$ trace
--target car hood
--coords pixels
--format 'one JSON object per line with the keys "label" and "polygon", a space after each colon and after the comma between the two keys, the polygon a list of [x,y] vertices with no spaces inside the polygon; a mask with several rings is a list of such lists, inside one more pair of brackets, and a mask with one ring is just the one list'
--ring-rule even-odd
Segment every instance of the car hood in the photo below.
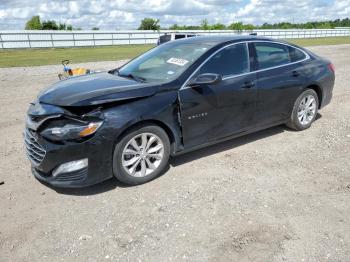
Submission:
{"label": "car hood", "polygon": [[119,77],[119,76],[105,72],[100,72],[82,76],[74,77],[58,82],[41,92],[38,97],[38,100],[43,103],[60,106],[85,106],[96,105],[105,103],[151,96],[157,92],[158,88],[154,84],[146,83],[141,83],[131,79]]}

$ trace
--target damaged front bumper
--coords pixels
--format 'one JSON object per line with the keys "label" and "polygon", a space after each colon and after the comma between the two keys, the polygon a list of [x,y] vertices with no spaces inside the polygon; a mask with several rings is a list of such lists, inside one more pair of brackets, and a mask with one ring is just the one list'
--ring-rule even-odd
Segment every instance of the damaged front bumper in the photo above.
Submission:
{"label": "damaged front bumper", "polygon": [[[62,108],[58,107],[37,105],[35,104],[28,110],[28,118],[24,134],[24,138],[26,153],[32,165],[32,173],[39,180],[56,187],[84,187],[101,182],[113,176],[112,169],[113,142],[108,140],[107,136],[106,129],[102,128],[92,136],[82,141],[51,141],[40,134],[41,127],[47,121],[51,121],[63,115]],[[41,107],[39,111],[37,107]]]}

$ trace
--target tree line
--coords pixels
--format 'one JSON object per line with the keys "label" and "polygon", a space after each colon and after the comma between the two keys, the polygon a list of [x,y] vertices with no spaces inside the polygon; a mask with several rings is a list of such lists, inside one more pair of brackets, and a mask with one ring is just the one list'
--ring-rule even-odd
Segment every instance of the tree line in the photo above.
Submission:
{"label": "tree line", "polygon": [[[332,20],[328,21],[320,21],[301,23],[279,22],[281,23],[265,23],[261,25],[245,24],[241,22],[234,22],[228,25],[220,23],[210,24],[207,19],[202,20],[199,25],[182,25],[174,24],[167,28],[161,27],[159,19],[149,18],[144,18],[140,23],[138,30],[158,30],[162,29],[177,30],[242,30],[265,29],[331,29],[337,27],[350,27],[350,18]],[[40,16],[34,16],[26,22],[25,29],[28,30],[81,30],[81,28],[75,28],[71,25],[63,23],[57,23],[56,21],[52,20],[41,21]],[[99,30],[98,26],[90,29],[93,30]]]}
{"label": "tree line", "polygon": [[148,18],[144,18],[141,23],[138,29],[141,30],[158,30],[162,29],[179,30],[242,30],[265,29],[332,29],[336,27],[350,27],[350,18],[332,20],[328,21],[318,21],[302,23],[292,23],[288,22],[272,23],[265,23],[261,25],[245,24],[241,22],[234,22],[228,25],[220,23],[210,24],[207,19],[202,20],[200,25],[182,25],[174,24],[168,28],[161,27],[159,23],[159,19]]}
{"label": "tree line", "polygon": [[[27,21],[25,26],[25,30],[66,30],[70,31],[75,30],[83,30],[80,28],[74,28],[72,25],[63,23],[58,23],[54,20],[49,20],[43,21],[41,22],[40,16],[36,15],[38,16],[34,16],[29,20]],[[90,30],[99,30],[99,28],[98,27],[94,27]]]}

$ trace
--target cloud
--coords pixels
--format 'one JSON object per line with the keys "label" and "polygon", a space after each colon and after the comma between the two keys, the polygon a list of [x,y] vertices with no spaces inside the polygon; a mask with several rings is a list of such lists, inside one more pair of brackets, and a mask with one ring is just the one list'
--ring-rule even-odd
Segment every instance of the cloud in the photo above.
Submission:
{"label": "cloud", "polygon": [[191,25],[200,24],[201,20],[206,19],[211,23],[221,23],[228,24],[239,21],[246,23],[261,24],[265,22],[273,23],[282,21],[301,22],[342,18],[349,16],[350,12],[349,0],[287,0],[283,1],[277,0],[147,0],[63,0],[0,0],[0,29],[23,29],[26,21],[33,15],[40,15],[43,20],[54,20],[64,23],[69,23],[76,27],[87,29],[97,26],[103,29],[136,29],[143,17],[152,17],[160,19],[162,27],[167,27],[175,23]]}

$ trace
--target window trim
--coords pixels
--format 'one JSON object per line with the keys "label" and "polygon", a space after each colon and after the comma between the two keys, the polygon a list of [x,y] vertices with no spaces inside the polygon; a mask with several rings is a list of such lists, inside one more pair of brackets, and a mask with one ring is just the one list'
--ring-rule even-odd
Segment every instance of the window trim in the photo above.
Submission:
{"label": "window trim", "polygon": [[246,41],[243,41],[229,44],[224,46],[217,50],[207,58],[199,65],[187,79],[180,88],[179,90],[186,89],[191,87],[187,85],[190,80],[199,70],[207,61],[219,52],[227,47],[234,45],[245,43],[246,43],[248,49],[247,50],[248,55],[249,69],[251,69],[250,62],[250,58],[249,43],[261,43],[259,42],[273,43],[283,45],[294,48],[299,50],[305,54],[305,58],[304,59],[289,63],[282,65],[267,68],[263,69],[260,69],[241,74],[224,77],[221,79],[224,80],[240,77],[242,76],[265,71],[272,70],[278,68],[287,66],[303,62],[310,59],[310,55],[302,49],[289,44],[276,41],[258,40],[250,40]]}

